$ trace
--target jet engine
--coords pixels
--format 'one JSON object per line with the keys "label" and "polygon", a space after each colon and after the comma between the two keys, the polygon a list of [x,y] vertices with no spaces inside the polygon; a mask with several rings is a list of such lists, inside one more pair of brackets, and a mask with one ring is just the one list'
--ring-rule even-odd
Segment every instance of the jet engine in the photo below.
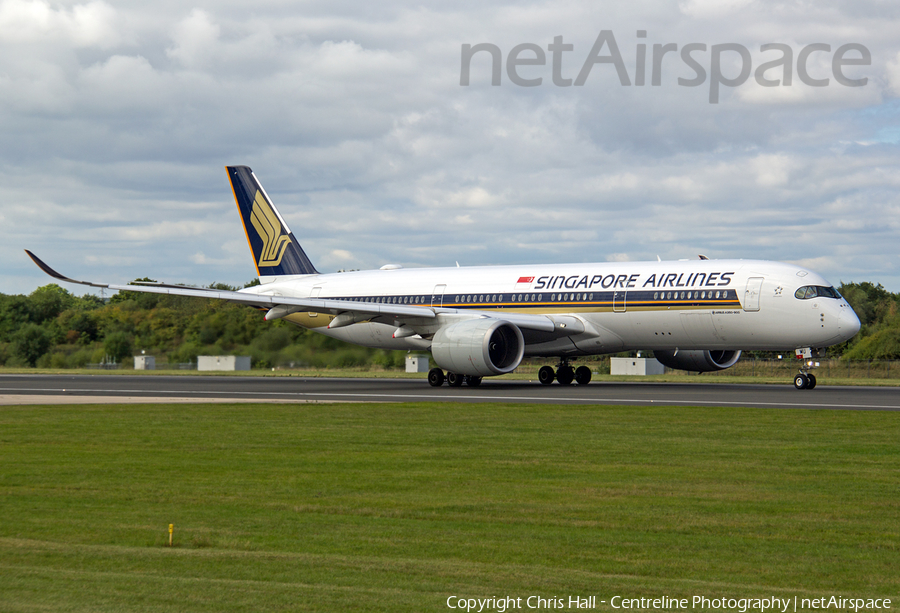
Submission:
{"label": "jet engine", "polygon": [[463,321],[440,328],[434,335],[431,350],[436,364],[447,371],[462,375],[477,376],[486,376],[504,374],[513,371],[519,364],[524,354],[525,343],[521,332],[518,327],[508,322],[488,318]]}
{"label": "jet engine", "polygon": [[677,351],[654,351],[654,355],[659,362],[671,368],[695,372],[709,372],[727,369],[735,365],[741,356],[741,350],[716,350],[712,351],[706,350],[679,350]]}

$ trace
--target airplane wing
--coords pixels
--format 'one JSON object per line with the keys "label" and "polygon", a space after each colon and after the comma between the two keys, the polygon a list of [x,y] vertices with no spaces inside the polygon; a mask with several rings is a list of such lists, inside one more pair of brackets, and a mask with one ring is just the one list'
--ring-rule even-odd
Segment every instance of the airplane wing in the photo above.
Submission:
{"label": "airplane wing", "polygon": [[59,280],[66,282],[119,291],[130,291],[205,298],[225,300],[266,309],[272,309],[279,306],[292,307],[302,307],[297,310],[333,314],[349,311],[365,314],[433,318],[437,315],[433,309],[422,306],[416,306],[347,301],[332,299],[299,298],[175,285],[151,283],[145,284],[128,284],[122,285],[90,282],[73,279],[60,274],[27,249],[26,252],[30,258],[48,275]]}
{"label": "airplane wing", "polygon": [[583,323],[578,318],[570,316],[551,316],[491,311],[478,311],[449,308],[391,304],[333,299],[301,298],[222,290],[156,283],[118,285],[78,280],[66,277],[49,266],[29,250],[24,250],[38,267],[50,276],[61,281],[117,291],[130,291],[225,300],[267,310],[267,319],[274,319],[290,313],[307,311],[335,315],[345,313],[370,317],[387,316],[398,318],[411,318],[434,319],[439,314],[461,314],[473,318],[487,318],[503,320],[524,329],[551,334],[555,336],[570,336],[584,331]]}

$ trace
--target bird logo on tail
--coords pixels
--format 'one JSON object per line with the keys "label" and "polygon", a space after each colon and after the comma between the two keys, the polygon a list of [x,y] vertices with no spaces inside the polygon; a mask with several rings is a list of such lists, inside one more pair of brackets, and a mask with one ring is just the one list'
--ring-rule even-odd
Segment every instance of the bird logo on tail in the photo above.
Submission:
{"label": "bird logo on tail", "polygon": [[260,191],[257,190],[250,218],[251,222],[263,243],[258,263],[258,267],[274,267],[280,264],[289,243],[289,236],[283,234],[280,220]]}

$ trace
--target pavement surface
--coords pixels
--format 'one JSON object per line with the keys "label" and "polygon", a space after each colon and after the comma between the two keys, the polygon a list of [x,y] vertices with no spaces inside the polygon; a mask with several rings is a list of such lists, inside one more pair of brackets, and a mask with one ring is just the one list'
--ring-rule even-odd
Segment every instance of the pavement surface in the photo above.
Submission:
{"label": "pavement surface", "polygon": [[892,387],[845,387],[820,385],[814,390],[796,390],[790,382],[780,385],[757,385],[702,383],[613,383],[597,382],[584,386],[541,385],[537,382],[484,380],[480,387],[430,387],[424,379],[313,378],[290,377],[91,375],[26,375],[0,375],[0,404],[183,402],[473,402],[502,402],[599,405],[651,405],[749,407],[783,409],[877,410],[900,411],[900,390]]}

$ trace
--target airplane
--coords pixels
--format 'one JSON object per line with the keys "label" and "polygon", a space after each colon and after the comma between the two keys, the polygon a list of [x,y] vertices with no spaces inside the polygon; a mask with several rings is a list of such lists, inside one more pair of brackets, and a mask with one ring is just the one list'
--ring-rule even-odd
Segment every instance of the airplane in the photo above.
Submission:
{"label": "airplane", "polygon": [[859,318],[835,288],[817,273],[795,264],[753,260],[712,260],[702,256],[695,260],[607,263],[546,264],[406,269],[392,264],[376,270],[322,274],[315,268],[251,169],[246,166],[226,166],[261,285],[234,291],[140,282],[122,285],[75,280],[58,273],[30,251],[25,251],[44,272],[61,281],[101,288],[228,300],[265,310],[265,320],[283,319],[304,328],[351,343],[374,348],[429,351],[437,367],[428,372],[429,385],[479,386],[483,377],[514,372],[525,356],[557,359],[556,368],[545,364],[537,373],[541,384],[589,384],[592,372],[586,365],[574,369],[570,362],[580,357],[650,349],[657,360],[670,368],[706,373],[731,368],[746,350],[791,351],[802,361],[793,383],[798,390],[815,388],[814,359],[823,356],[826,348],[852,338],[860,328]]}

